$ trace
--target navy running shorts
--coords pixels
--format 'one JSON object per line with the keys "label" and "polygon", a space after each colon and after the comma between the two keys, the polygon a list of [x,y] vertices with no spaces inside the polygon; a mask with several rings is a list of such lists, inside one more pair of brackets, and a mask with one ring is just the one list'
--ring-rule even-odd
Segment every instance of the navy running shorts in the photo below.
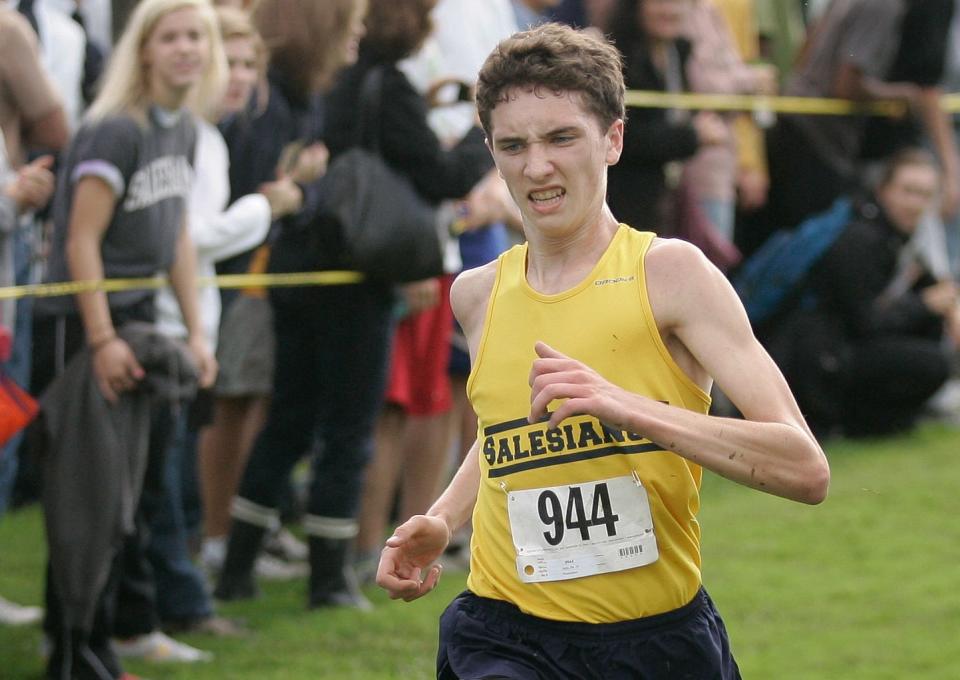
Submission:
{"label": "navy running shorts", "polygon": [[437,672],[437,680],[564,680],[581,679],[616,680],[739,680],[741,676],[731,652],[725,627],[708,594],[702,587],[691,602],[675,610],[641,619],[605,624],[592,624],[546,620],[523,613],[512,603],[480,597],[466,591],[453,600],[441,617]]}

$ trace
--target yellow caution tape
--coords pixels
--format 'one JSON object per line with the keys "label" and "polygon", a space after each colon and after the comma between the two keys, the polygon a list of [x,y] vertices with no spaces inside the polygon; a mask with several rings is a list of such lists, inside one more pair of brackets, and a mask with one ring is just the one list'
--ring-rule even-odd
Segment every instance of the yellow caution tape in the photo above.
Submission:
{"label": "yellow caution tape", "polygon": [[[251,286],[271,287],[317,285],[341,285],[359,283],[366,277],[358,271],[324,271],[271,274],[248,274],[224,275],[213,277],[200,277],[197,282],[200,287],[215,286],[222,288],[243,288]],[[71,295],[83,292],[99,290],[113,292],[135,290],[158,289],[166,286],[168,282],[166,277],[157,277],[93,280],[38,284],[0,288],[0,299],[17,299],[25,297],[49,297]]]}
{"label": "yellow caution tape", "polygon": [[[906,104],[895,101],[856,102],[842,99],[784,96],[677,93],[654,91],[631,91],[626,92],[625,102],[628,107],[698,109],[720,111],[766,111],[770,112],[821,115],[845,115],[864,114],[893,117],[903,116],[907,109]],[[951,105],[960,105],[960,97],[950,101]]]}
{"label": "yellow caution tape", "polygon": [[[628,107],[643,108],[671,108],[699,110],[765,112],[822,115],[848,115],[863,114],[901,118],[907,111],[906,103],[894,101],[857,102],[839,99],[785,96],[680,93],[628,90],[624,101]],[[280,274],[243,274],[201,278],[197,285],[230,288],[353,284],[365,280],[363,273],[351,271],[318,271]],[[28,297],[48,297],[69,295],[96,290],[114,292],[141,289],[157,289],[168,285],[165,277],[152,277],[40,284],[0,288],[0,300]],[[947,113],[960,113],[960,93],[942,96],[941,105]]]}
{"label": "yellow caution tape", "polygon": [[942,109],[949,113],[960,113],[960,94],[948,94],[941,97],[940,105]]}

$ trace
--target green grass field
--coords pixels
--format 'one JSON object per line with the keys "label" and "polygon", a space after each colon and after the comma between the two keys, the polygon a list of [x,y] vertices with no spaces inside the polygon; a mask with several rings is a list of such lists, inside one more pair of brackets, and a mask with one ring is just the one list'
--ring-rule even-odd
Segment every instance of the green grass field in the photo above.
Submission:
{"label": "green grass field", "polygon": [[[725,619],[744,678],[768,680],[960,679],[960,590],[960,432],[928,425],[910,436],[874,442],[831,442],[826,446],[834,474],[830,496],[824,505],[812,509],[753,492],[711,476],[703,488],[704,581]],[[224,615],[245,618],[254,632],[242,639],[184,638],[216,653],[216,661],[205,665],[172,667],[130,663],[129,670],[155,680],[166,678],[289,680],[432,678],[437,618],[448,600],[464,586],[464,575],[447,572],[437,592],[414,604],[393,603],[371,588],[377,608],[373,614],[338,611],[306,612],[302,583],[268,585],[261,601],[223,606]],[[5,517],[0,524],[0,593],[22,602],[40,603],[43,565],[42,523],[38,511],[28,510]],[[13,680],[39,679],[43,666],[38,653],[40,630],[0,628],[0,679]]]}

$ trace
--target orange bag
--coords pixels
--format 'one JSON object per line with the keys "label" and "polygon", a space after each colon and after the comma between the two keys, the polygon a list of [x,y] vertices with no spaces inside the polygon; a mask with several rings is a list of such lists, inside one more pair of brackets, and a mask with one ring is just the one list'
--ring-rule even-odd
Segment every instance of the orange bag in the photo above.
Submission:
{"label": "orange bag", "polygon": [[35,399],[25,391],[11,378],[0,370],[0,447],[31,422],[38,412],[38,405]]}

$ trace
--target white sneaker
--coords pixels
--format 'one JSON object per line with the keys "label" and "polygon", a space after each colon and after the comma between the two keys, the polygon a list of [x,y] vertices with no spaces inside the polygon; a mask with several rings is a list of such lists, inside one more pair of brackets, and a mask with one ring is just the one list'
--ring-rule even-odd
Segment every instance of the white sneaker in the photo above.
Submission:
{"label": "white sneaker", "polygon": [[285,528],[281,528],[277,531],[268,533],[264,543],[264,548],[266,552],[286,561],[291,562],[299,561],[302,562],[307,561],[309,552],[307,544],[300,540]]}
{"label": "white sneaker", "polygon": [[221,570],[226,554],[226,536],[205,538],[202,543],[200,561],[202,565],[207,572],[213,574],[217,573]]}
{"label": "white sneaker", "polygon": [[280,581],[291,580],[305,577],[309,573],[309,569],[308,565],[302,562],[286,562],[266,553],[262,553],[257,558],[255,565],[255,573],[257,577],[266,580]]}
{"label": "white sneaker", "polygon": [[213,653],[198,649],[177,641],[159,631],[155,631],[149,634],[126,640],[114,639],[112,645],[115,653],[122,658],[138,658],[153,662],[164,663],[188,663],[207,662],[213,659]]}
{"label": "white sneaker", "polygon": [[0,596],[0,624],[9,625],[27,625],[34,624],[40,621],[43,616],[43,610],[39,607],[18,605]]}
{"label": "white sneaker", "polygon": [[942,385],[927,402],[927,413],[933,418],[948,423],[960,425],[960,378],[951,378]]}
{"label": "white sneaker", "polygon": [[[261,553],[257,558],[255,564],[255,573],[260,579],[277,581],[292,580],[305,577],[309,573],[309,568],[305,563],[299,562],[290,563],[275,557],[267,553]],[[216,574],[221,571],[226,555],[226,538],[214,538],[212,539],[205,539],[201,551],[201,562],[208,574]]]}

